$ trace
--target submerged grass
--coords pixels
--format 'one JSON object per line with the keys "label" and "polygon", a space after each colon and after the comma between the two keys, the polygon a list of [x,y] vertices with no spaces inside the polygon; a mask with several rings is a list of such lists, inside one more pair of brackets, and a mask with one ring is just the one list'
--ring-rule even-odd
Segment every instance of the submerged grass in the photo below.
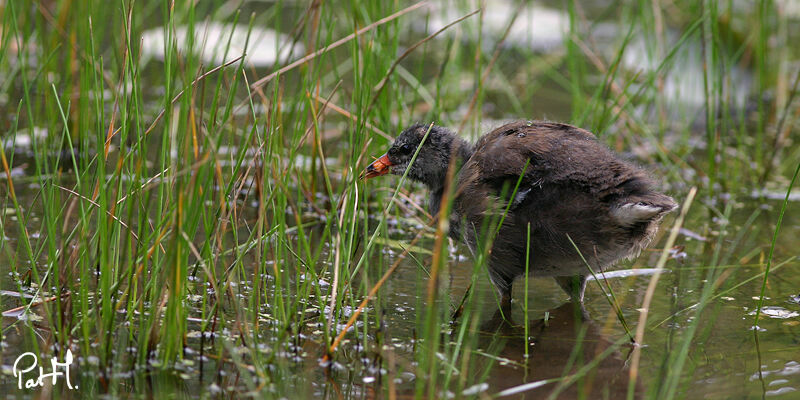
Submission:
{"label": "submerged grass", "polygon": [[[476,16],[473,1],[444,2],[444,10],[428,12],[424,3],[385,2],[240,4],[235,12],[225,2],[0,2],[0,164],[5,176],[0,190],[2,287],[4,369],[15,348],[62,360],[68,348],[79,357],[77,377],[81,395],[261,395],[269,397],[476,397],[524,395],[546,387],[545,395],[591,398],[601,383],[598,367],[626,349],[624,333],[612,328],[610,344],[587,357],[584,346],[594,334],[590,325],[576,325],[565,363],[553,366],[554,375],[539,380],[528,361],[537,355],[528,278],[524,276],[523,325],[502,314],[500,326],[484,324],[496,306],[480,287],[492,238],[479,245],[466,274],[469,288],[460,303],[451,268],[460,251],[448,244],[446,217],[433,225],[412,207],[402,177],[388,193],[358,179],[360,169],[388,143],[382,136],[416,120],[465,127],[464,136],[476,136],[484,118],[557,118],[590,128],[617,151],[633,149],[643,163],[656,164],[677,199],[697,185],[698,199],[683,225],[708,240],[682,243],[683,249],[661,248],[659,267],[671,262],[675,272],[648,291],[648,296],[674,295],[638,318],[628,311],[649,303],[618,289],[619,317],[639,322],[636,337],[652,337],[654,345],[634,350],[633,378],[622,385],[628,398],[692,398],[693,373],[702,364],[690,356],[712,339],[714,322],[723,315],[718,298],[754,288],[745,284],[759,279],[756,323],[774,273],[797,264],[796,255],[783,253],[774,264],[778,230],[758,228],[783,220],[797,173],[797,112],[797,55],[788,46],[794,39],[783,3],[761,1],[751,14],[726,1],[680,2],[681,8],[625,2],[601,11],[570,0],[563,9],[569,25],[562,47],[543,53],[514,42],[514,27],[528,2],[517,2],[493,35],[488,5]],[[247,42],[259,42],[255,27],[270,26],[289,35],[276,47],[290,50],[297,62],[282,61],[270,68],[254,67],[231,31],[221,32],[222,58],[208,58],[197,52],[207,39],[179,33],[210,20],[248,26]],[[787,194],[778,217],[756,208],[739,227],[730,226],[741,203],[764,188]],[[669,88],[692,62],[698,53],[702,93],[696,98]],[[598,45],[591,14],[603,15],[618,29],[613,45]],[[139,38],[150,28],[162,29],[163,48],[149,50]],[[413,296],[414,316],[398,324],[399,295]],[[496,377],[508,364],[525,372],[512,384]],[[693,255],[683,270],[673,258],[680,250]],[[417,34],[441,15],[444,29]],[[16,391],[16,381],[3,375],[2,388]],[[523,347],[512,361],[507,353],[519,340]],[[500,221],[488,221],[483,232],[495,232]],[[145,60],[154,50],[164,61]],[[759,235],[774,231],[771,242]],[[54,393],[71,394],[59,385]]]}

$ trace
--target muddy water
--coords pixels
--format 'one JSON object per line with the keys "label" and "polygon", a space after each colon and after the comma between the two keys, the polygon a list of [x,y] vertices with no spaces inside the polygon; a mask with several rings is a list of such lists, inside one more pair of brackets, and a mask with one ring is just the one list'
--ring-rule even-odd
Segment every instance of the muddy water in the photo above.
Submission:
{"label": "muddy water", "polygon": [[[800,268],[796,238],[800,237],[800,220],[792,213],[787,214],[776,248],[761,319],[754,330],[753,315],[761,288],[763,267],[759,262],[767,252],[779,204],[775,201],[750,200],[739,205],[730,220],[708,226],[706,213],[698,207],[685,226],[694,231],[678,238],[684,253],[668,261],[652,303],[643,342],[640,377],[634,390],[638,398],[659,391],[665,360],[682,346],[695,318],[700,318],[690,344],[679,388],[689,398],[791,398],[800,386]],[[563,390],[559,398],[623,398],[627,392],[630,356],[633,349],[596,281],[588,286],[584,315],[567,301],[565,294],[549,279],[532,279],[527,295],[531,306],[528,312],[529,333],[526,338],[520,299],[525,297],[520,280],[516,282],[514,312],[505,320],[498,314],[490,283],[483,272],[475,289],[481,322],[473,334],[477,336],[474,370],[489,369],[484,386],[471,389],[489,394],[511,389],[510,398],[547,398],[559,384],[541,382],[561,377],[586,367],[591,372]],[[284,348],[285,390],[300,384],[309,396],[343,394],[354,397],[371,396],[384,390],[388,372],[375,365],[374,353],[346,344],[335,368],[327,372],[317,365],[324,349],[311,328],[295,348]],[[388,341],[398,365],[414,363],[414,335],[427,283],[414,262],[404,261],[383,290],[382,300],[384,331],[392,333]],[[157,374],[144,380],[154,393],[211,394],[235,383],[235,370],[222,366],[224,379],[219,377],[215,361],[199,355],[200,338],[199,325],[190,322],[189,347],[183,372],[175,376]],[[636,330],[642,299],[652,275],[607,279],[632,330]],[[457,246],[449,266],[448,289],[455,304],[469,285],[472,263],[465,248]],[[6,330],[13,318],[3,318],[5,367],[14,349],[29,347],[31,338],[15,328]],[[408,371],[393,376],[398,394],[413,395],[416,377]],[[652,251],[622,268],[645,268],[654,266],[658,254]],[[713,297],[699,314],[694,310],[706,285],[714,284]],[[710,263],[720,242],[725,254],[709,281]],[[3,311],[17,302],[5,291],[0,298]],[[16,383],[4,372],[3,387],[11,391]],[[123,370],[120,374],[130,374],[132,385],[144,378]],[[3,276],[3,288],[14,288],[8,276]],[[5,245],[13,248],[16,239],[8,237]],[[203,392],[188,390],[199,383]],[[754,211],[758,215],[745,225]],[[223,336],[217,340],[236,340]],[[697,229],[707,225],[708,232]]]}
{"label": "muddy water", "polygon": [[[791,201],[776,245],[761,318],[755,327],[754,320],[770,243],[780,207],[780,200],[753,197],[751,192],[712,196],[701,190],[677,242],[681,247],[668,262],[654,294],[645,329],[638,380],[632,391],[640,398],[666,391],[668,371],[686,346],[677,395],[692,398],[798,398],[800,392],[800,231],[799,198]],[[482,384],[452,396],[493,395],[506,391],[510,397],[545,398],[558,389],[561,398],[623,398],[629,391],[630,358],[633,349],[597,281],[589,284],[584,310],[577,310],[550,279],[533,279],[527,292],[516,282],[514,312],[505,318],[497,314],[497,306],[483,270],[474,291],[481,322],[471,331],[477,342],[472,371],[487,372]],[[292,397],[371,397],[384,392],[390,378],[403,398],[413,396],[417,377],[413,375],[414,347],[428,282],[415,262],[406,259],[381,291],[382,330],[391,334],[382,342],[398,371],[387,371],[375,359],[376,352],[351,343],[345,345],[331,370],[319,369],[319,356],[325,352],[318,326],[311,324],[292,345],[272,349],[269,334],[264,334],[263,349],[277,353],[274,375],[284,377],[274,391]],[[228,387],[245,392],[231,363],[218,363],[198,350],[212,338],[204,338],[197,321],[189,321],[187,360],[172,373],[148,373],[121,366],[114,372],[132,386],[129,390],[163,396],[172,394],[197,398],[225,393]],[[10,369],[19,349],[31,349],[37,338],[21,327],[13,311],[3,318],[1,390],[23,396],[30,393],[17,391]],[[534,94],[520,93],[522,103],[536,110],[526,117],[569,120],[570,98],[556,81],[544,81]],[[652,275],[607,279],[626,322],[636,331],[643,299]],[[31,227],[39,223],[36,207],[38,187],[25,177],[32,170],[21,142],[11,171],[21,203],[29,213]],[[473,268],[468,250],[455,245],[445,285],[453,303],[457,303],[469,285]],[[667,77],[669,102],[680,109],[697,107],[696,79],[702,69],[693,64],[688,73]],[[17,220],[9,204],[5,185],[0,186],[4,202],[2,266],[22,258]],[[11,311],[18,305],[17,295],[31,296],[35,289],[17,292],[18,283],[27,277],[11,275],[5,267],[0,278],[0,310]],[[504,91],[488,89],[486,120],[516,117]],[[651,251],[619,268],[649,268],[655,266],[660,252]],[[575,384],[562,388],[550,380],[585,370]],[[413,226],[401,225],[393,238],[407,243],[416,233]],[[664,181],[663,186],[679,201],[685,197],[687,188]],[[25,316],[42,336],[48,335],[47,326],[32,313]],[[538,51],[561,51],[552,39],[549,45],[533,46]],[[385,251],[381,262],[394,263],[397,252]],[[237,281],[243,295],[247,296],[251,281]],[[6,103],[0,114],[12,115],[14,104]],[[522,311],[520,299],[527,297],[530,304],[527,314]],[[714,288],[700,310],[705,288]],[[744,83],[749,82],[746,71],[735,71]],[[125,334],[115,351],[126,351]],[[85,378],[89,391],[103,390]],[[222,332],[214,339],[235,342]],[[90,358],[80,358],[83,366],[97,362]],[[418,246],[430,249],[433,242],[423,240]],[[641,51],[644,45],[636,41],[631,51]],[[674,220],[671,216],[663,224],[665,232]],[[193,301],[193,314],[199,314],[199,302]],[[374,335],[367,340],[368,347],[378,342]],[[33,229],[28,233],[34,238],[42,232]],[[664,245],[662,236],[653,247]],[[769,197],[781,198],[779,190]],[[429,257],[419,256],[425,266]],[[686,62],[697,62],[687,54]]]}
{"label": "muddy water", "polygon": [[[639,380],[634,391],[641,396],[659,392],[665,360],[685,344],[684,335],[693,334],[680,380],[682,394],[690,398],[759,398],[763,397],[790,398],[800,387],[800,261],[796,247],[800,231],[800,220],[795,213],[788,213],[778,240],[761,318],[755,330],[753,324],[764,268],[759,262],[769,251],[766,238],[771,238],[780,202],[753,199],[738,204],[731,218],[709,225],[705,209],[692,212],[686,226],[694,231],[684,233],[677,240],[683,251],[668,261],[655,292],[644,336]],[[493,393],[516,387],[529,398],[546,398],[559,384],[551,383],[528,389],[519,385],[560,377],[602,357],[586,378],[562,392],[563,398],[576,398],[581,394],[594,398],[623,398],[628,391],[629,358],[633,347],[624,342],[625,334],[597,282],[591,282],[587,290],[585,321],[567,300],[565,294],[550,279],[532,280],[528,293],[531,309],[528,316],[530,335],[526,341],[523,325],[525,320],[519,300],[525,296],[517,280],[514,296],[517,301],[510,321],[497,314],[491,287],[485,279],[478,287],[484,317],[479,330],[479,347],[493,351],[483,362],[496,364],[486,380]],[[636,329],[642,301],[652,275],[607,279],[632,330]],[[388,301],[402,310],[399,316],[389,320],[403,331],[413,327],[413,298],[422,283],[400,277],[416,275],[416,266],[408,264],[392,282]],[[471,263],[451,262],[451,292],[455,302],[468,286]],[[658,253],[650,252],[621,268],[645,268],[655,266]],[[698,316],[696,310],[704,288],[714,284],[713,296]],[[723,254],[712,273],[711,264],[719,248]],[[708,232],[697,231],[699,226],[708,226]],[[669,227],[672,220],[668,218],[663,226]],[[695,317],[701,319],[693,329]],[[758,214],[746,225],[753,213]]]}

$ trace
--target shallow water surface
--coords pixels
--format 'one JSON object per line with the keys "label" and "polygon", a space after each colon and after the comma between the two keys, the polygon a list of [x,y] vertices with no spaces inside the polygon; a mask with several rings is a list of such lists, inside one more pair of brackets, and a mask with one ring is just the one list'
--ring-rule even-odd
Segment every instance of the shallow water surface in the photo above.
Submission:
{"label": "shallow water surface", "polygon": [[[88,114],[125,110],[132,126],[152,124],[167,103],[174,110],[150,133],[108,140],[73,135],[90,149],[68,150],[62,117],[76,127],[113,131],[105,121],[86,128],[77,115],[52,106],[43,116],[23,118],[27,80],[0,81],[0,127],[14,134],[0,137],[9,165],[0,176],[0,307],[2,318],[0,391],[13,398],[65,397],[294,398],[480,398],[571,399],[672,398],[713,399],[800,398],[800,199],[795,186],[771,250],[796,151],[788,146],[775,161],[774,177],[760,185],[750,129],[763,111],[789,100],[773,93],[789,81],[756,76],[750,41],[740,38],[748,9],[703,25],[667,6],[661,42],[636,30],[618,66],[630,87],[602,86],[608,77],[594,59],[615,60],[628,27],[613,5],[591,4],[577,10],[549,1],[523,6],[520,23],[501,39],[515,2],[497,0],[492,13],[427,42],[400,64],[386,92],[409,103],[371,111],[382,116],[359,116],[378,82],[361,83],[375,49],[401,40],[397,54],[472,9],[476,2],[442,3],[391,31],[394,36],[381,43],[382,30],[336,52],[301,75],[292,70],[274,86],[253,96],[237,79],[266,77],[276,57],[295,59],[328,37],[302,41],[287,17],[306,17],[306,9],[287,3],[283,22],[275,9],[254,16],[255,24],[271,22],[254,43],[234,43],[239,52],[293,37],[298,45],[266,51],[236,74],[221,75],[216,91],[231,87],[231,104],[209,94],[214,87],[203,87],[184,103],[170,103],[178,88],[165,99],[164,60],[172,60],[159,17],[140,22],[145,39],[135,97],[121,107],[110,89],[80,92],[98,102],[90,109],[76,96],[63,102]],[[515,281],[512,313],[502,314],[485,270],[463,244],[439,241],[426,213],[424,188],[405,183],[392,203],[397,176],[362,182],[353,179],[369,156],[389,144],[378,130],[391,134],[407,123],[424,117],[455,128],[463,121],[462,135],[473,137],[509,118],[557,119],[600,128],[598,138],[650,171],[659,187],[683,204],[692,187],[700,188],[672,248],[663,249],[679,213],[668,215],[649,250],[590,281],[583,306],[575,305],[550,278]],[[26,350],[41,355],[43,367],[67,345],[75,355],[71,378],[77,390],[44,382],[44,388],[20,389],[13,362]],[[710,91],[706,86],[706,37],[696,32],[681,39],[688,29],[722,30],[733,43],[717,51],[745,54]],[[247,24],[209,20],[196,26],[213,28],[213,49],[197,50],[199,72],[221,61],[226,29],[237,42],[247,40]],[[488,64],[495,46],[503,51],[472,110],[467,104],[476,86],[475,60]],[[788,2],[779,2],[781,41],[797,41],[800,19]],[[0,80],[22,68],[31,80],[41,79],[33,56],[26,65],[0,58]],[[322,104],[308,102],[321,86],[331,109],[348,108],[353,114],[305,114]],[[337,38],[353,32],[332,18],[324,14],[321,35]],[[104,170],[108,198],[98,197],[93,180],[101,164]],[[786,143],[799,140],[797,124],[787,112]],[[582,93],[576,97],[571,74],[584,70]],[[364,132],[373,144],[352,147],[353,132]],[[799,53],[787,46],[785,63],[796,69]],[[640,320],[649,287],[653,289],[646,320]],[[36,95],[63,88],[47,81]],[[185,39],[188,25],[177,21],[179,41]],[[174,50],[183,57],[192,47],[180,42]],[[577,105],[581,99],[604,105],[603,109]],[[680,44],[671,60],[662,64],[672,45]],[[373,127],[363,128],[356,118],[368,118]],[[655,270],[663,253],[668,256],[662,270]],[[566,39],[586,35],[575,47]],[[203,121],[184,131],[183,122]],[[642,341],[630,343],[639,330]]]}

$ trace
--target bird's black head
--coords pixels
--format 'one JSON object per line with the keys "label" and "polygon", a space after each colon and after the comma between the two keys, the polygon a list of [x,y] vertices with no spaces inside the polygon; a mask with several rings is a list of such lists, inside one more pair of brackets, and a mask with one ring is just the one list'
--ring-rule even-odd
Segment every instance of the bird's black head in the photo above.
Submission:
{"label": "bird's black head", "polygon": [[[451,157],[454,155],[459,158],[459,163],[463,163],[471,155],[471,146],[455,133],[443,127],[419,124],[415,124],[405,129],[395,140],[386,153],[365,169],[363,177],[369,178],[390,173],[402,176],[408,167],[408,177],[424,184],[434,190],[441,188],[444,184]],[[418,148],[418,154],[412,165],[411,161]]]}

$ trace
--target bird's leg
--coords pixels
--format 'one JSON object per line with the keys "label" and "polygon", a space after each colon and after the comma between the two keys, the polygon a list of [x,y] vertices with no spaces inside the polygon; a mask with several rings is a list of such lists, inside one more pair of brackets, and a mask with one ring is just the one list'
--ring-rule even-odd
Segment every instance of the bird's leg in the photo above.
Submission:
{"label": "bird's leg", "polygon": [[513,279],[509,279],[499,273],[491,268],[489,270],[489,276],[496,289],[500,299],[500,310],[505,313],[511,310],[511,292]]}
{"label": "bird's leg", "polygon": [[506,322],[511,323],[511,315],[512,311],[511,304],[511,292],[510,287],[506,290],[498,288],[498,290],[500,297],[500,301],[499,308],[495,314],[498,315]]}
{"label": "bird's leg", "polygon": [[588,321],[590,320],[588,312],[585,308],[583,302],[587,279],[585,275],[576,275],[574,276],[559,276],[554,278],[559,285],[566,293],[570,295],[571,301],[575,306],[576,317],[584,321]]}
{"label": "bird's leg", "polygon": [[558,276],[554,278],[561,288],[570,296],[572,301],[583,304],[583,302],[587,279],[586,275],[577,275],[573,276]]}
{"label": "bird's leg", "polygon": [[506,311],[510,311],[511,307],[511,295],[510,290],[509,292],[501,293],[500,307],[504,312]]}
{"label": "bird's leg", "polygon": [[455,310],[451,315],[451,322],[454,323],[458,320],[463,312],[465,303],[469,295],[472,288],[472,283],[470,283],[465,292],[459,304]]}

